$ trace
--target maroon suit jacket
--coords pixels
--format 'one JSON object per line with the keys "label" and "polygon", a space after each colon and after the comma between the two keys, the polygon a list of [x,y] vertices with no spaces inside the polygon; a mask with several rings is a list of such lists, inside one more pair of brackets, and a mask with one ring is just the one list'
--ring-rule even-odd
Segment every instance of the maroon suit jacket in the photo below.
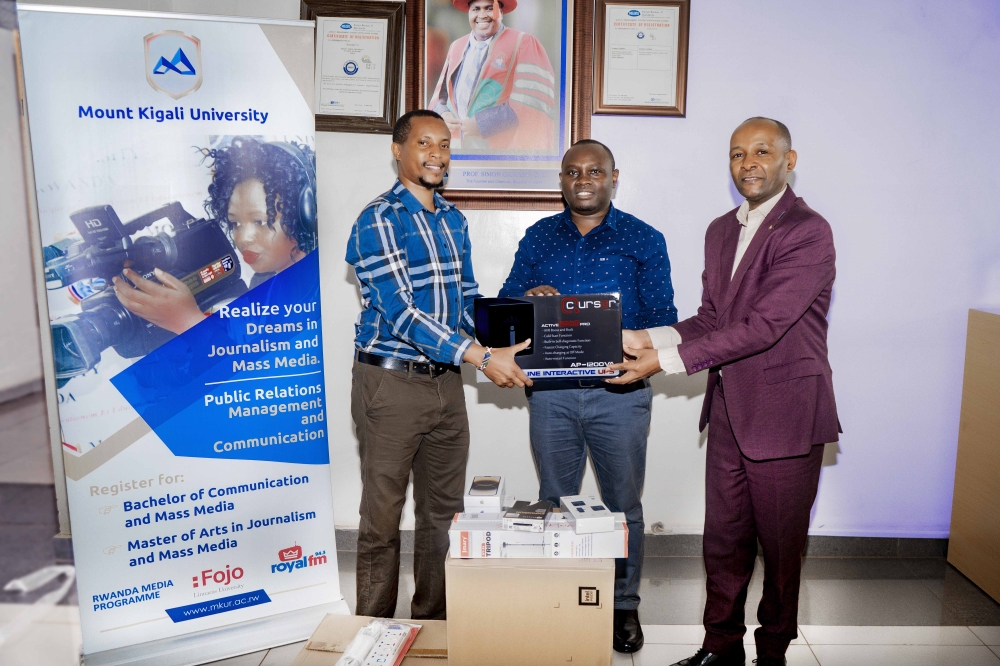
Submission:
{"label": "maroon suit jacket", "polygon": [[827,349],[827,317],[835,274],[835,251],[830,224],[788,188],[758,229],[735,274],[732,269],[741,228],[735,209],[711,222],[706,233],[702,304],[695,316],[673,325],[684,341],[677,347],[688,374],[711,369],[699,429],[705,429],[721,367],[728,415],[741,452],[754,461],[809,454],[812,445],[836,441],[840,432]]}

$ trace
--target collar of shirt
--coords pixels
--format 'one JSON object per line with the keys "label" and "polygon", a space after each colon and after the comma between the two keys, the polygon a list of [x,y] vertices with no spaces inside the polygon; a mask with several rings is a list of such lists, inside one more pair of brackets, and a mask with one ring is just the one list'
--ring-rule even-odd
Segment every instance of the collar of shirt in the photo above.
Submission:
{"label": "collar of shirt", "polygon": [[759,226],[784,194],[787,189],[787,184],[781,191],[774,196],[759,205],[756,209],[750,210],[748,201],[744,200],[737,211],[736,215],[740,224],[745,227],[755,227]]}
{"label": "collar of shirt", "polygon": [[[596,227],[587,234],[588,237],[602,228],[605,224],[613,230],[617,230],[618,212],[612,203],[607,213],[601,224]],[[567,206],[562,213],[563,221],[569,225],[572,230],[578,234],[580,233],[576,225],[573,221],[570,209]]]}
{"label": "collar of shirt", "polygon": [[[415,215],[427,208],[397,179],[392,191],[397,197],[411,215]],[[439,210],[446,211],[451,209],[454,205],[449,202],[439,193],[434,191],[434,199],[437,210],[429,212],[435,213]]]}

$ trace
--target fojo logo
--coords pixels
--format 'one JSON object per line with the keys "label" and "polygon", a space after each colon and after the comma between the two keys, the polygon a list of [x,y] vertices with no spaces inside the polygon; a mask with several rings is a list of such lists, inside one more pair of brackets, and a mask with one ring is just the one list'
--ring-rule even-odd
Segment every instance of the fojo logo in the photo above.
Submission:
{"label": "fojo logo", "polygon": [[303,556],[301,546],[296,545],[282,549],[278,551],[279,562],[271,565],[271,573],[287,572],[290,573],[294,570],[326,564],[327,560],[326,551],[316,551],[313,555]]}
{"label": "fojo logo", "polygon": [[353,26],[349,23],[342,23],[340,27],[344,30],[348,30],[352,29]]}
{"label": "fojo logo", "polygon": [[199,576],[192,576],[193,588],[204,587],[213,583],[225,586],[229,585],[232,581],[241,579],[245,573],[241,567],[231,568],[227,563],[224,570],[217,570],[210,569],[201,571]]}
{"label": "fojo logo", "polygon": [[633,9],[628,12],[628,15],[632,17],[636,17],[640,16],[641,12],[639,10]]}
{"label": "fojo logo", "polygon": [[198,89],[203,82],[200,39],[175,30],[168,30],[147,35],[144,39],[146,78],[151,87],[165,93],[174,99],[178,99]]}

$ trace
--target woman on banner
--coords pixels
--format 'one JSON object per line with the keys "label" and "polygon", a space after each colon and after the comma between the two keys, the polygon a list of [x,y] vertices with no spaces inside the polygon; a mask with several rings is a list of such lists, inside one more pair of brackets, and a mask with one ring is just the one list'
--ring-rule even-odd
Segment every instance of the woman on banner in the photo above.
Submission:
{"label": "woman on banner", "polygon": [[[243,261],[254,272],[249,284],[250,290],[300,260],[316,247],[315,153],[307,147],[293,143],[265,142],[253,137],[234,137],[227,147],[203,150],[204,155],[212,160],[213,174],[205,209],[230,236]],[[179,279],[160,269],[155,270],[156,281],[145,279],[127,267],[122,276],[113,278],[116,295],[124,307],[134,314],[176,334],[186,331],[205,317],[189,288]]]}

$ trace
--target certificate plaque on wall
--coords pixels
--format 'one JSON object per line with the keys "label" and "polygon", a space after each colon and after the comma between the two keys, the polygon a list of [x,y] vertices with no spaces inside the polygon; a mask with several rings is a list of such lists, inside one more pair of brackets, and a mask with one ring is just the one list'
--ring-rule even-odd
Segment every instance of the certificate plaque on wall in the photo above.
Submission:
{"label": "certificate plaque on wall", "polygon": [[651,0],[647,2],[628,2],[621,0],[597,0],[595,11],[595,32],[594,114],[681,116],[685,115],[690,0]]}
{"label": "certificate plaque on wall", "polygon": [[302,17],[316,21],[315,93],[316,130],[377,133],[390,133],[398,117],[401,68],[404,4],[400,2],[367,3],[352,1],[322,1],[304,0]]}

